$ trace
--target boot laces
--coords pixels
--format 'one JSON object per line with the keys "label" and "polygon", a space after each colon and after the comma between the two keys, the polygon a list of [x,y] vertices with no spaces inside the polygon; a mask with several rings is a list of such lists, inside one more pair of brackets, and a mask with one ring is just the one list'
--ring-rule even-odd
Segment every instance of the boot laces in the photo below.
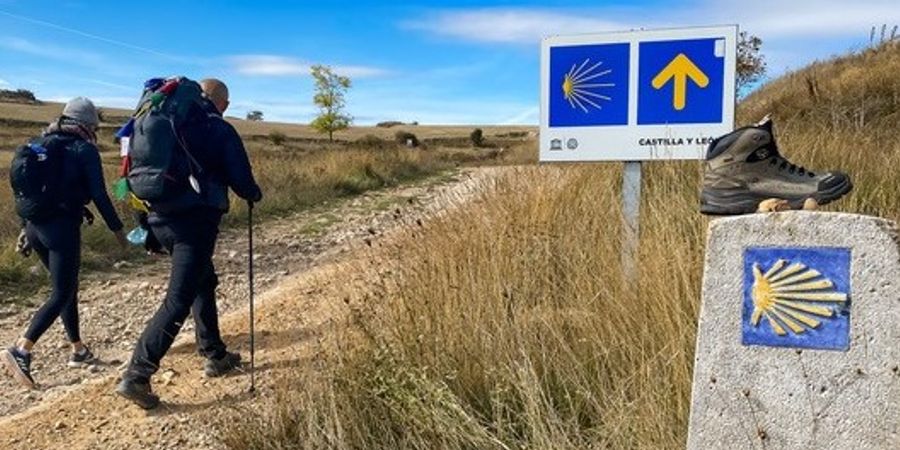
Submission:
{"label": "boot laces", "polygon": [[788,170],[790,174],[808,175],[810,178],[815,177],[815,174],[804,167],[792,163],[781,155],[776,148],[770,157],[770,164],[774,166],[777,165],[779,171]]}

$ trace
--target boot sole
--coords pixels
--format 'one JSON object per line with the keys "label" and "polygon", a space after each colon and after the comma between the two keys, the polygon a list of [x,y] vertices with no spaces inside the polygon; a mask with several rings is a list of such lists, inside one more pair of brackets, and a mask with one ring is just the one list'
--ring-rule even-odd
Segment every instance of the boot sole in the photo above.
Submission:
{"label": "boot sole", "polygon": [[701,203],[700,210],[701,214],[718,216],[751,214],[757,212],[760,202],[768,199],[775,198],[786,200],[792,210],[802,209],[806,200],[811,197],[820,205],[826,205],[841,198],[853,190],[852,182],[848,179],[845,183],[840,184],[829,190],[816,192],[810,196],[801,196],[787,197],[777,194],[752,193],[745,190],[725,191],[704,190],[701,194]]}
{"label": "boot sole", "polygon": [[8,351],[3,351],[3,360],[9,374],[24,386],[30,389],[35,389],[35,383],[26,376],[24,372],[22,372],[11,353]]}
{"label": "boot sole", "polygon": [[115,392],[120,396],[132,402],[144,410],[149,410],[154,409],[159,406],[161,400],[157,397],[148,398],[142,395],[133,394],[117,387]]}
{"label": "boot sole", "polygon": [[67,367],[74,369],[79,369],[88,367],[92,365],[98,361],[97,357],[81,362],[77,362],[71,361],[67,362]]}
{"label": "boot sole", "polygon": [[217,378],[225,376],[230,374],[236,371],[243,366],[239,363],[233,366],[226,369],[218,370],[212,370],[204,367],[204,375],[209,378]]}

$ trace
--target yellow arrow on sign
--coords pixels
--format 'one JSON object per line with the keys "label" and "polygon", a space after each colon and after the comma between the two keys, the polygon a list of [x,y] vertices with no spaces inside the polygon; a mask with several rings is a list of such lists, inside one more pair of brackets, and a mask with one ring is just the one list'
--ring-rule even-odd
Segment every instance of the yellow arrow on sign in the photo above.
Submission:
{"label": "yellow arrow on sign", "polygon": [[673,107],[679,111],[685,109],[686,101],[687,81],[689,77],[699,88],[705,88],[709,85],[709,80],[705,73],[700,70],[685,54],[679,53],[668,65],[653,78],[652,85],[655,89],[659,90],[671,80],[673,80],[674,86]]}

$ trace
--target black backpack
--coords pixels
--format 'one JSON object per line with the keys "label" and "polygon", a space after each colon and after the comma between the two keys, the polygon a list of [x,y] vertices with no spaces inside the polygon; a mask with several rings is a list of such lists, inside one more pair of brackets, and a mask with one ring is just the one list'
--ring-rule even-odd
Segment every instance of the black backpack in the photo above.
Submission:
{"label": "black backpack", "polygon": [[191,154],[180,133],[187,123],[199,117],[205,117],[202,107],[202,91],[198,83],[186,78],[167,79],[158,89],[146,89],[134,116],[134,129],[130,142],[129,157],[130,161],[127,179],[130,190],[153,209],[155,205],[178,199],[187,193],[201,194],[198,179],[203,170]]}
{"label": "black backpack", "polygon": [[64,209],[63,200],[64,188],[63,184],[65,155],[74,138],[58,135],[50,135],[33,140],[17,149],[11,162],[10,179],[17,214],[23,219],[37,223],[47,220],[57,215]]}

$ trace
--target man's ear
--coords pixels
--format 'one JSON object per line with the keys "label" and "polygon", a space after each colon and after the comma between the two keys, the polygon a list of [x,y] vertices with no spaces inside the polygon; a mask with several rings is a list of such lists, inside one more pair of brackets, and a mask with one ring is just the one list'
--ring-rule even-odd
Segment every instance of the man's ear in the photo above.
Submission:
{"label": "man's ear", "polygon": [[220,111],[223,115],[227,109],[230,105],[230,101],[228,101],[226,100],[223,105],[223,107],[221,111]]}

